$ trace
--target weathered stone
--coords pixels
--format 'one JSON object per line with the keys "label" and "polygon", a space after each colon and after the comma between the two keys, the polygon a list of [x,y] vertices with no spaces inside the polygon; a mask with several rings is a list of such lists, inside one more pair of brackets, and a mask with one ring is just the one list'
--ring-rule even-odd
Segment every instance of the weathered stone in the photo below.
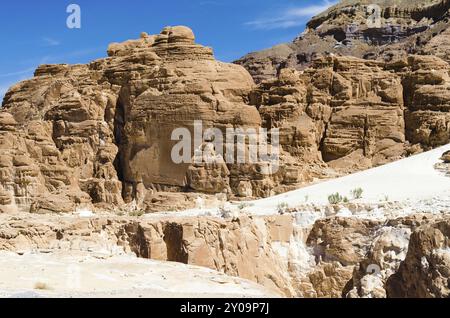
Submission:
{"label": "weathered stone", "polygon": [[[263,82],[257,87],[248,72],[238,65],[221,63],[214,59],[211,49],[194,43],[195,37],[189,28],[180,27],[166,27],[159,35],[142,34],[140,39],[110,45],[108,58],[95,61],[87,65],[43,65],[36,70],[35,77],[13,86],[6,94],[0,114],[0,180],[5,192],[12,198],[6,202],[17,201],[20,209],[29,211],[31,206],[43,206],[42,198],[51,197],[48,205],[53,206],[58,195],[64,203],[68,197],[75,208],[90,198],[88,203],[102,209],[122,208],[132,203],[145,212],[157,211],[151,204],[155,192],[198,192],[213,195],[219,193],[228,197],[266,197],[294,189],[318,179],[334,177],[387,163],[449,142],[450,66],[438,57],[413,55],[390,63],[329,55],[314,58],[309,69],[301,71],[285,68],[279,70],[277,78]],[[212,139],[190,144],[186,158],[181,163],[173,161],[172,150],[181,141],[171,136],[175,129],[183,128],[195,139],[195,121],[202,122],[202,132],[209,128],[216,128],[225,135],[227,129],[265,129],[270,133],[280,129],[279,163],[276,168],[266,160],[250,163],[225,163],[221,149],[210,149]],[[156,200],[155,206],[169,211],[193,204],[180,195],[170,208],[170,200]],[[237,148],[234,140],[232,145],[225,144],[223,148]],[[266,148],[270,151],[276,147],[269,142]],[[250,146],[244,145],[247,155]]]}
{"label": "weathered stone", "polygon": [[449,281],[450,277],[450,223],[448,219],[424,225],[412,234],[410,240],[407,254],[405,259],[401,264],[397,272],[388,279],[386,286],[388,297],[434,298],[438,297],[447,299],[450,295]]}
{"label": "weathered stone", "polygon": [[[450,7],[450,2],[446,0],[343,0],[321,13],[312,18],[308,23],[305,31],[290,43],[281,44],[269,49],[248,54],[234,63],[245,66],[257,83],[277,76],[283,68],[287,67],[302,70],[312,65],[315,59],[331,53],[340,56],[352,56],[372,60],[376,59],[388,62],[395,62],[399,68],[403,64],[397,62],[403,60],[410,54],[420,54],[433,55],[450,62],[448,42],[449,37],[447,12]],[[380,11],[376,10],[375,5],[379,7]]]}

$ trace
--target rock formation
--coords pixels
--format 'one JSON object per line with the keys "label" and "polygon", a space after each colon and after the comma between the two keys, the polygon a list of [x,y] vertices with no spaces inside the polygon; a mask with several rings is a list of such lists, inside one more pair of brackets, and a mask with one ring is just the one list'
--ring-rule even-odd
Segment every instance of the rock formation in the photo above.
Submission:
{"label": "rock formation", "polygon": [[407,297],[412,298],[446,298],[450,297],[450,287],[448,283],[450,276],[449,270],[450,266],[450,233],[449,220],[446,219],[424,225],[411,235],[408,251],[406,257],[399,267],[398,271],[387,280],[387,297],[403,298]]}
{"label": "rock formation", "polygon": [[[449,0],[385,1],[345,0],[311,20],[305,33],[292,43],[247,56],[236,65],[215,61],[211,48],[196,44],[192,30],[184,26],[166,27],[157,35],[142,33],[139,39],[109,45],[108,57],[83,65],[40,65],[33,78],[14,85],[6,94],[0,112],[0,249],[24,254],[44,251],[51,254],[63,251],[80,252],[108,258],[126,254],[158,261],[200,266],[232,276],[244,278],[264,286],[264,293],[295,297],[449,297],[449,233],[448,203],[436,204],[436,211],[413,210],[399,203],[360,204],[343,199],[338,205],[286,207],[280,202],[279,215],[257,216],[245,211],[245,203],[233,210],[227,210],[228,199],[243,200],[253,197],[267,197],[294,189],[321,179],[331,178],[377,166],[450,143],[450,58],[447,51]],[[270,158],[253,162],[226,161],[224,150],[236,149],[241,137],[246,159],[250,157],[252,135],[245,131],[269,131],[270,139],[257,141],[268,150],[279,150],[279,161],[276,165]],[[189,217],[200,212],[178,216],[176,212],[158,213],[143,217],[147,213],[202,208],[213,201],[218,214]],[[368,25],[367,10],[373,2],[381,7],[381,25]],[[205,133],[212,128],[226,136],[228,128],[238,133],[232,139],[216,144],[218,137]],[[435,168],[450,176],[450,156],[447,151]],[[182,149],[178,147],[186,133],[191,137]],[[180,150],[181,162],[173,159],[174,150]],[[373,216],[368,212],[381,210],[382,216]],[[279,129],[279,148],[277,142],[275,131]]]}
{"label": "rock formation", "polygon": [[169,217],[154,219],[119,217],[111,215],[91,218],[79,218],[74,216],[34,215],[0,215],[0,250],[14,252],[20,255],[36,253],[77,255],[82,252],[98,259],[108,259],[127,254],[163,262],[168,261],[205,267],[232,276],[240,277],[257,283],[273,293],[290,297],[366,297],[373,298],[396,297],[448,297],[448,217],[441,213],[429,214],[417,214],[400,217],[394,213],[387,221],[358,218],[356,213],[354,217],[329,216],[310,222],[304,212],[295,212],[280,216],[242,216],[232,219],[223,219],[203,217]]}
{"label": "rock formation", "polygon": [[14,85],[5,96],[0,121],[2,155],[1,160],[1,205],[17,204],[20,209],[36,212],[73,210],[76,205],[91,203],[112,208],[134,201],[142,202],[155,191],[180,191],[186,189],[209,193],[231,192],[230,183],[240,184],[239,175],[233,175],[233,166],[214,164],[194,166],[173,163],[170,156],[175,141],[171,140],[173,129],[186,128],[193,132],[194,120],[201,120],[204,128],[260,127],[260,117],[256,109],[246,104],[248,94],[254,86],[253,80],[242,67],[215,61],[211,49],[195,44],[193,32],[185,27],[167,27],[157,36],[142,34],[141,39],[112,45],[108,49],[109,58],[99,60],[86,65],[43,65],[36,70],[34,78]]}
{"label": "rock formation", "polygon": [[[293,189],[319,178],[328,178],[380,165],[414,153],[448,143],[450,138],[450,119],[447,92],[450,85],[449,64],[438,57],[417,55],[386,62],[328,55],[314,60],[311,66],[303,71],[283,68],[277,78],[265,81],[257,86],[243,67],[214,60],[211,49],[194,43],[194,34],[187,27],[167,27],[158,35],[142,34],[140,39],[110,45],[107,58],[98,60],[86,65],[42,65],[35,71],[35,77],[13,86],[6,94],[0,116],[0,133],[2,152],[0,159],[0,206],[2,211],[69,212],[85,206],[108,210],[122,208],[128,203],[145,212],[195,207],[195,197],[187,192],[223,195],[227,197],[266,197]],[[213,139],[203,138],[203,132],[212,127],[225,135],[228,128],[246,130],[263,128],[272,133],[279,128],[280,158],[277,170],[272,170],[270,162],[225,162],[217,148],[212,151],[212,162],[202,158]],[[180,163],[173,160],[172,153],[179,141],[173,133],[180,129],[196,139],[196,122],[202,123],[200,144],[193,140],[188,142],[190,153],[179,152],[187,160]],[[235,148],[239,137],[233,141],[225,140],[224,149]]]}
{"label": "rock formation", "polygon": [[[349,172],[380,165],[401,158],[406,155],[449,143],[450,134],[447,105],[445,98],[449,65],[437,57],[412,55],[407,59],[403,59],[390,63],[371,61],[350,57],[342,57],[330,56],[316,59],[312,67],[300,72],[290,69],[282,69],[277,79],[263,81],[253,93],[251,100],[258,108],[263,120],[263,125],[270,129],[276,127],[281,129],[280,143],[284,151],[294,158],[293,162],[300,162],[304,172],[294,182],[308,181],[307,176],[320,177],[319,171],[330,174],[324,167],[324,162],[336,171],[344,171]],[[290,167],[287,159],[282,166]]]}
{"label": "rock formation", "polygon": [[144,220],[112,217],[114,216],[91,219],[79,219],[71,217],[18,217],[6,216],[1,218],[0,249],[22,253],[33,251],[43,251],[54,252],[63,250],[67,252],[84,252],[103,253],[107,257],[131,253],[139,257],[160,261],[167,261],[200,266],[216,270],[229,275],[249,279],[262,285],[276,293],[291,296],[297,295],[295,283],[289,273],[290,269],[295,263],[304,261],[290,243],[302,238],[295,235],[292,216],[287,215],[262,218],[242,217],[238,219],[223,220],[212,218],[168,218],[156,220]]}
{"label": "rock formation", "polygon": [[283,68],[303,69],[312,64],[315,58],[331,53],[343,56],[352,56],[360,58],[389,62],[406,56],[410,54],[427,54],[436,56],[448,61],[449,12],[450,4],[449,0],[343,0],[324,12],[314,17],[308,22],[306,30],[291,43],[281,44],[269,49],[249,54],[235,62],[246,67],[257,82],[276,77]]}

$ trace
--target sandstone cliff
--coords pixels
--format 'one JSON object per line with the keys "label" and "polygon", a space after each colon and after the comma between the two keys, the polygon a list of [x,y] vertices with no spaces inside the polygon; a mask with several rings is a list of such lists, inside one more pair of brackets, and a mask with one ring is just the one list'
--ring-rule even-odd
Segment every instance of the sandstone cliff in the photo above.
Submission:
{"label": "sandstone cliff", "polygon": [[[351,172],[379,165],[401,158],[406,155],[449,143],[449,124],[445,93],[449,84],[448,77],[449,65],[438,57],[413,55],[407,58],[390,63],[371,61],[350,57],[329,56],[315,60],[313,66],[301,72],[290,69],[283,69],[277,79],[263,81],[252,94],[251,102],[258,107],[264,125],[270,128],[277,127],[281,129],[280,143],[284,151],[288,152],[295,162],[300,162],[303,174],[293,179],[295,183],[308,180],[308,176],[316,177],[330,172],[324,168],[323,163],[337,171]],[[290,167],[287,160],[283,167]]]}
{"label": "sandstone cliff", "polygon": [[209,193],[230,192],[230,167],[224,165],[194,166],[173,163],[170,156],[175,141],[170,141],[173,129],[183,127],[193,130],[193,120],[201,120],[205,128],[214,127],[221,129],[228,127],[260,127],[260,118],[257,109],[245,103],[254,84],[250,76],[242,67],[215,61],[211,49],[195,44],[193,32],[185,27],[167,27],[159,35],[151,36],[142,33],[141,39],[111,45],[108,50],[110,57],[95,61],[87,65],[42,65],[36,70],[34,78],[15,85],[6,94],[1,112],[0,123],[2,155],[0,159],[1,175],[1,204],[34,212],[52,211],[56,212],[73,211],[76,205],[93,203],[102,206],[117,207],[132,201],[144,201],[148,191],[179,191],[186,189]]}
{"label": "sandstone cliff", "polygon": [[[329,55],[315,60],[309,69],[302,71],[283,69],[277,78],[255,85],[250,75],[243,67],[214,60],[212,50],[194,43],[193,31],[185,27],[167,27],[158,35],[151,36],[144,33],[140,39],[110,45],[107,58],[98,60],[86,65],[42,65],[35,71],[35,77],[13,86],[6,94],[0,114],[0,206],[2,211],[53,212],[69,212],[84,206],[110,210],[125,207],[127,203],[145,212],[191,207],[196,197],[189,193],[221,194],[226,198],[266,197],[297,188],[319,178],[328,178],[380,165],[411,154],[449,143],[450,125],[448,89],[450,85],[449,64],[438,57],[417,55],[385,62]],[[221,160],[175,163],[171,157],[173,147],[178,141],[172,139],[173,130],[183,128],[195,136],[195,121],[201,121],[204,130],[211,127],[223,132],[228,128],[280,130],[280,152],[279,169],[270,173],[269,162],[225,163]],[[187,157],[195,156],[195,143]]]}
{"label": "sandstone cliff", "polygon": [[257,82],[276,77],[280,70],[287,67],[299,69],[303,69],[311,65],[315,58],[331,53],[338,55],[355,57],[374,60],[391,61],[412,54],[421,54],[434,55],[448,61],[449,10],[450,4],[449,0],[343,0],[326,11],[314,17],[308,22],[306,30],[291,43],[281,44],[272,48],[258,52],[251,53],[235,62],[247,68]]}
{"label": "sandstone cliff", "polygon": [[288,215],[259,217],[243,215],[233,219],[186,217],[174,217],[151,219],[118,217],[110,215],[91,218],[80,218],[72,216],[1,215],[0,220],[0,250],[14,252],[20,255],[64,255],[84,255],[92,259],[102,260],[102,264],[112,261],[118,256],[133,255],[142,258],[165,262],[174,262],[205,267],[225,274],[250,280],[264,286],[269,293],[292,297],[366,297],[373,298],[396,297],[448,297],[449,220],[445,213],[417,214],[402,217],[394,215],[387,220],[374,220],[358,217],[358,212],[352,217],[341,217],[334,214],[311,222],[311,216],[300,211]]}

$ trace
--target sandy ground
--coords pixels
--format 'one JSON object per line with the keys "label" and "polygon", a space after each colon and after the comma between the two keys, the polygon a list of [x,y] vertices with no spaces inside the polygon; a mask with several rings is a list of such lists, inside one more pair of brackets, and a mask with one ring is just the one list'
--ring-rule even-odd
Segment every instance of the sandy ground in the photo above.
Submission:
{"label": "sandy ground", "polygon": [[[242,297],[281,297],[254,283],[222,274],[208,269],[175,263],[160,262],[136,258],[131,256],[121,256],[107,257],[91,253],[75,255],[67,252],[59,253],[18,255],[14,253],[0,252],[0,297],[151,297],[170,298],[185,297],[191,298],[202,297],[227,298]],[[399,210],[393,212],[392,205],[384,209],[378,207],[367,213],[362,213],[359,217],[383,219],[391,212],[397,215],[410,214],[418,212],[448,213],[450,206],[450,178],[433,167],[444,153],[450,149],[449,145],[399,161],[376,168],[333,180],[324,182],[270,198],[249,202],[247,207],[242,211],[238,209],[238,204],[229,203],[227,208],[236,212],[258,215],[278,214],[278,205],[283,202],[292,208],[306,204],[328,206],[328,195],[335,193],[350,197],[350,192],[359,187],[363,189],[363,197],[356,201],[361,204],[377,205],[384,201],[395,202]],[[144,218],[180,217],[191,216],[221,216],[219,207],[194,209],[182,212],[148,214]],[[297,223],[309,225],[324,215],[312,212],[303,214]],[[76,216],[89,218],[94,216],[91,211]],[[357,216],[348,211],[340,211],[341,216]]]}
{"label": "sandy ground", "polygon": [[[247,206],[243,211],[248,214],[259,215],[266,215],[277,214],[279,205],[284,204],[291,208],[307,204],[322,205],[329,205],[328,197],[332,194],[338,193],[351,199],[351,191],[357,188],[363,189],[363,197],[355,202],[369,204],[377,204],[381,202],[402,202],[405,207],[412,206],[428,206],[430,201],[434,201],[438,204],[442,204],[442,199],[450,198],[450,178],[443,173],[435,169],[434,165],[439,162],[443,153],[450,150],[450,144],[440,148],[375,168],[332,180],[322,182],[306,187],[269,198],[247,202]],[[145,217],[152,218],[158,218],[169,215],[184,216],[199,216],[203,215],[220,216],[221,212],[218,207],[211,207],[187,210],[175,213],[171,212],[151,214]],[[239,204],[229,204],[228,209],[237,210]]]}
{"label": "sandy ground", "polygon": [[177,298],[181,297],[194,298],[204,297],[225,298],[251,298],[256,297],[268,298],[280,296],[255,283],[238,278],[230,277],[215,271],[199,267],[167,262],[160,262],[125,256],[106,258],[99,255],[58,253],[40,254],[28,254],[20,255],[9,252],[0,252],[0,297],[16,298],[73,297],[88,298],[102,297],[115,298]]}
{"label": "sandy ground", "polygon": [[450,178],[435,169],[434,165],[439,162],[442,154],[450,149],[450,144],[440,148],[402,160],[333,180],[325,182],[273,197],[252,202],[252,206],[247,210],[258,215],[262,210],[266,213],[275,212],[280,203],[286,203],[292,207],[306,203],[328,204],[328,196],[336,192],[351,199],[351,191],[357,188],[363,188],[363,198],[358,202],[365,203],[376,203],[382,201],[396,201],[400,202],[407,201],[421,201],[439,197],[450,197]]}

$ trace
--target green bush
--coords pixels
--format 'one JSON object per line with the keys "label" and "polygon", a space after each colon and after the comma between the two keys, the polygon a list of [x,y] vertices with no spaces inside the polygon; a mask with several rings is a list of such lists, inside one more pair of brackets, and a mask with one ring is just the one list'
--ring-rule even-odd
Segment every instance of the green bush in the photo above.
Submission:
{"label": "green bush", "polygon": [[278,209],[278,213],[281,214],[282,214],[286,213],[289,208],[289,205],[285,202],[281,202],[280,204],[279,202],[277,209]]}
{"label": "green bush", "polygon": [[146,213],[142,210],[135,210],[137,211],[133,211],[129,213],[129,216],[134,217],[141,217]]}
{"label": "green bush", "polygon": [[239,210],[244,210],[246,208],[254,206],[254,204],[245,202],[243,202],[239,204],[238,207]]}
{"label": "green bush", "polygon": [[361,199],[363,194],[363,189],[361,188],[357,188],[353,190],[352,189],[351,194],[353,199]]}
{"label": "green bush", "polygon": [[328,198],[329,203],[333,205],[341,203],[344,199],[339,193],[335,193],[335,194],[330,195]]}

